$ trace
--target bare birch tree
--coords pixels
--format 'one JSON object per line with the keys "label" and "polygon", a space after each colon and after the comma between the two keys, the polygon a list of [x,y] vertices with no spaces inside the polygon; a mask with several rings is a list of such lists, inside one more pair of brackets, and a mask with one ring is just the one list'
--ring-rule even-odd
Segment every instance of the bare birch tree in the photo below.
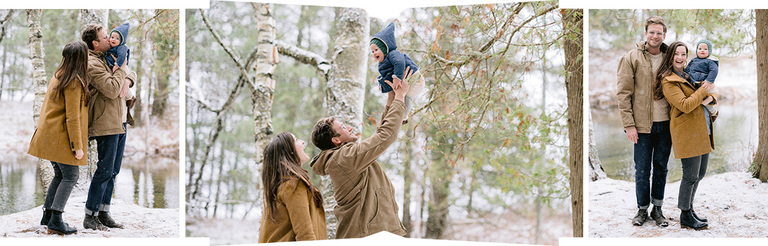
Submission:
{"label": "bare birch tree", "polygon": [[[47,90],[47,81],[44,62],[43,35],[41,28],[41,21],[42,9],[28,9],[26,11],[29,30],[29,40],[30,56],[32,63],[32,77],[35,90],[35,98],[33,106],[33,114],[34,128],[36,129],[42,106]],[[43,193],[46,193],[54,175],[53,169],[49,162],[43,159],[38,159],[39,176],[42,182]]]}
{"label": "bare birch tree", "polygon": [[[87,189],[93,174],[96,170],[98,158],[97,147],[97,142],[94,140],[90,140],[88,144],[88,164],[87,168],[80,168],[80,175],[76,187],[83,189]],[[80,12],[81,27],[75,40],[80,40],[81,38],[79,34],[87,25],[94,24],[102,26],[103,28],[107,28],[108,14],[108,10],[104,9],[82,9]]]}

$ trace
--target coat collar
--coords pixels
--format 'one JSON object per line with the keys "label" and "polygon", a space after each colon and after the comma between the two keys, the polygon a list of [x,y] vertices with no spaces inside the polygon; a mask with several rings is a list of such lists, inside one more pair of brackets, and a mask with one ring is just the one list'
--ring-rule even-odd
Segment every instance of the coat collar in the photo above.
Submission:
{"label": "coat collar", "polygon": [[665,77],[666,80],[670,82],[673,82],[686,85],[692,89],[694,89],[692,84],[690,83],[684,78],[680,76],[673,72],[673,73]]}

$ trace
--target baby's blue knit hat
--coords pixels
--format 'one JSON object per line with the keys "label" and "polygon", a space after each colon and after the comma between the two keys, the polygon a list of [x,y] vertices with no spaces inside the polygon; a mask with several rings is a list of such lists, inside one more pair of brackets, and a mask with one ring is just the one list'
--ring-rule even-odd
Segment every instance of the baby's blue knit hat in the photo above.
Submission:
{"label": "baby's blue knit hat", "polygon": [[712,47],[713,46],[711,42],[705,39],[702,39],[696,43],[695,49],[698,50],[698,46],[702,43],[703,43],[707,44],[708,50],[709,52],[707,57],[704,58],[706,58],[712,55],[713,50]]}

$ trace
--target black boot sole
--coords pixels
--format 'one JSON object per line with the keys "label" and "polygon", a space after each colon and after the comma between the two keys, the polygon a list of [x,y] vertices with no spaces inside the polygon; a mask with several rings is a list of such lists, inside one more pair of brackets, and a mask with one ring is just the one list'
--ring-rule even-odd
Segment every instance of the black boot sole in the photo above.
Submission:
{"label": "black boot sole", "polygon": [[67,235],[73,234],[77,234],[77,231],[70,233],[65,233],[61,231],[55,230],[48,228],[47,231],[49,234]]}
{"label": "black boot sole", "polygon": [[691,229],[698,230],[696,231],[701,230],[708,229],[708,225],[698,228],[695,228],[691,226],[681,224],[681,228]]}

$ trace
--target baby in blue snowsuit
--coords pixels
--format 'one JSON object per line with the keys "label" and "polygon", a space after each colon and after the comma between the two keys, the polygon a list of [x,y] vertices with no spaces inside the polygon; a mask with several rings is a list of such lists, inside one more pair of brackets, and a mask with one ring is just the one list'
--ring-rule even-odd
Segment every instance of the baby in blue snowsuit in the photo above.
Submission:
{"label": "baby in blue snowsuit", "polygon": [[109,42],[112,48],[107,51],[105,58],[108,66],[113,68],[113,73],[116,68],[115,65],[120,67],[127,63],[130,56],[130,49],[125,45],[128,37],[129,24],[127,22],[113,29],[110,33]]}
{"label": "baby in blue snowsuit", "polygon": [[[385,80],[392,80],[392,75],[397,76],[402,81],[406,67],[410,67],[410,70],[415,74],[419,68],[408,55],[397,50],[397,45],[395,39],[394,32],[395,28],[394,23],[391,23],[378,33],[371,39],[370,48],[375,60],[379,62],[378,68],[380,75],[375,79],[379,82],[379,86],[382,93],[394,93],[392,87],[385,83]],[[405,95],[406,117],[407,117],[412,106],[413,96]],[[407,123],[407,118],[402,123]]]}
{"label": "baby in blue snowsuit", "polygon": [[[713,83],[718,74],[719,66],[719,60],[715,57],[709,55],[712,49],[712,43],[705,39],[697,42],[696,46],[696,52],[697,56],[692,59],[686,67],[685,70],[697,86],[706,81]],[[718,113],[717,108],[712,105],[707,105],[705,106],[711,115],[716,116]],[[713,89],[709,92],[717,97],[717,93]]]}

